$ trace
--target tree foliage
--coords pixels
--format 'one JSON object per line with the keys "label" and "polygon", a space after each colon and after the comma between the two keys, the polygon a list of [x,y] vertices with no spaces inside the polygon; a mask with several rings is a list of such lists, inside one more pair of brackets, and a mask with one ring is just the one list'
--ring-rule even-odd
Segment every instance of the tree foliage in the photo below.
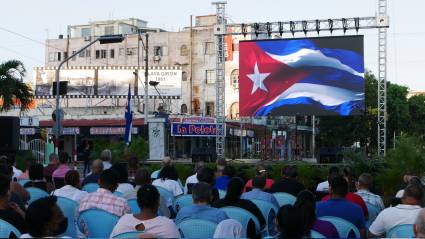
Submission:
{"label": "tree foliage", "polygon": [[10,60],[0,64],[0,102],[1,100],[0,108],[0,112],[10,110],[17,102],[20,106],[21,110],[27,110],[32,102],[34,96],[31,87],[23,82],[23,77],[25,76],[26,72],[25,68],[22,62],[15,60]]}

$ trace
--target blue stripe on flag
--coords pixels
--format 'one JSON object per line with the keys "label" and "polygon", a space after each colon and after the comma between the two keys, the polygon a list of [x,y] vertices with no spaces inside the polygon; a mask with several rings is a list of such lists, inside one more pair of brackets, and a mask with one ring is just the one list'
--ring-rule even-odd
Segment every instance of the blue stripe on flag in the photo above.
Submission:
{"label": "blue stripe on flag", "polygon": [[309,75],[297,83],[309,83],[321,85],[325,85],[337,87],[357,92],[364,92],[364,84],[365,82],[363,77],[357,76],[344,71],[333,68],[323,67],[303,67],[301,68],[311,73]]}

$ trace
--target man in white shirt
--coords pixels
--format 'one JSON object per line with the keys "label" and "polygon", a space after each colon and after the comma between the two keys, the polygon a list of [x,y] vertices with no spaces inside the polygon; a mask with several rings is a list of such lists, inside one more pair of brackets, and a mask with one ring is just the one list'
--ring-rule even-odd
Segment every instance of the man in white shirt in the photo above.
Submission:
{"label": "man in white shirt", "polygon": [[165,156],[162,161],[161,163],[161,167],[160,169],[153,172],[152,171],[151,178],[153,180],[154,180],[158,178],[159,174],[163,167],[171,165],[171,158],[169,156]]}
{"label": "man in white shirt", "polygon": [[402,200],[402,203],[394,207],[387,208],[380,213],[372,224],[369,229],[369,238],[378,237],[384,236],[390,229],[396,226],[404,224],[414,224],[418,214],[421,210],[420,203],[424,194],[422,188],[418,185],[410,185],[406,187]]}
{"label": "man in white shirt", "polygon": [[102,161],[103,165],[103,169],[105,170],[111,168],[112,166],[111,162],[112,158],[112,154],[111,150],[107,149],[106,149],[101,152],[100,158]]}
{"label": "man in white shirt", "polygon": [[323,182],[318,184],[316,191],[318,192],[322,192],[327,193],[329,192],[329,178],[331,178],[335,175],[338,175],[339,173],[339,168],[338,168],[334,166],[330,168],[329,169],[328,180],[327,180]]}
{"label": "man in white shirt", "polygon": [[195,174],[190,176],[186,179],[186,181],[184,189],[184,193],[186,194],[190,194],[191,192],[190,188],[195,184],[199,182],[199,180],[197,178],[197,172],[205,165],[203,161],[202,161],[195,163],[195,169],[194,167]]}
{"label": "man in white shirt", "polygon": [[380,196],[372,193],[371,194],[370,189],[373,183],[373,179],[371,175],[367,173],[366,173],[359,175],[358,181],[356,184],[357,190],[356,194],[362,197],[366,204],[367,203],[374,206],[376,208],[380,211],[384,210],[385,207],[382,200]]}
{"label": "man in white shirt", "polygon": [[88,195],[88,192],[83,191],[79,189],[78,189],[80,184],[80,180],[78,171],[74,170],[71,170],[66,173],[64,180],[65,184],[63,187],[56,190],[52,192],[52,195],[64,197],[68,198],[77,202],[80,202],[81,199],[87,195]]}

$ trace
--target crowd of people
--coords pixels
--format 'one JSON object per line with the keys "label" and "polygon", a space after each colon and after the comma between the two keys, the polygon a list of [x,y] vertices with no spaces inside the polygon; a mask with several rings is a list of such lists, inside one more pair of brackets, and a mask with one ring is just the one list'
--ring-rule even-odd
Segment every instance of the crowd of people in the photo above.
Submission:
{"label": "crowd of people", "polygon": [[[62,235],[73,222],[80,236],[90,236],[89,231],[76,225],[75,218],[67,218],[58,205],[58,197],[68,198],[78,203],[77,215],[91,209],[100,209],[118,217],[118,221],[111,231],[111,238],[125,232],[140,231],[142,238],[180,238],[179,224],[190,219],[202,219],[217,223],[214,238],[261,238],[265,230],[269,230],[269,236],[280,238],[311,238],[313,230],[327,238],[337,238],[344,237],[333,223],[323,219],[330,216],[342,219],[354,225],[362,237],[385,237],[394,226],[410,224],[418,237],[425,236],[424,188],[420,179],[408,171],[403,177],[406,186],[399,190],[390,205],[385,207],[382,198],[373,192],[373,177],[366,172],[354,180],[351,168],[330,167],[327,179],[317,185],[316,190],[308,190],[298,179],[298,170],[296,165],[287,165],[283,167],[280,178],[270,178],[265,165],[259,162],[255,167],[256,175],[248,179],[224,160],[218,160],[214,168],[208,166],[202,162],[195,164],[194,174],[187,178],[184,184],[180,180],[178,172],[169,157],[164,158],[160,169],[154,172],[138,167],[137,159],[131,158],[131,168],[122,163],[111,164],[112,154],[110,150],[103,150],[100,158],[92,161],[88,174],[84,177],[69,164],[69,156],[64,152],[51,155],[49,164],[44,166],[27,159],[25,171],[17,169],[13,158],[4,156],[0,157],[0,219],[9,223],[22,233],[21,238],[44,237],[57,237]],[[222,209],[229,206],[243,209],[251,213],[257,220],[250,220],[245,227]],[[255,203],[260,200],[266,202],[276,209],[273,219],[263,215],[260,207]],[[179,208],[173,205],[174,199],[186,194],[191,195],[193,204]],[[280,205],[273,193],[286,193],[295,197],[295,203]],[[50,195],[30,202],[30,195],[27,188],[38,188]],[[90,193],[82,190],[83,185],[96,183],[100,187],[95,191]],[[129,205],[129,199],[136,199],[139,210],[135,213]],[[378,215],[372,215],[367,206],[377,209]],[[168,190],[169,194],[161,194],[160,189]],[[356,237],[355,232],[351,231],[348,237]]]}

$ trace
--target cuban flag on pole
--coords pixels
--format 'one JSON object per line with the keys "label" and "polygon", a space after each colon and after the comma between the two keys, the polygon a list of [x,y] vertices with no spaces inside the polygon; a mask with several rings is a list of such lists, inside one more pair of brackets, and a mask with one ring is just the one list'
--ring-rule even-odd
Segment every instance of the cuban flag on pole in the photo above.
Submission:
{"label": "cuban flag on pole", "polygon": [[132,119],[131,100],[131,89],[129,84],[128,94],[128,98],[127,105],[125,113],[125,119],[126,123],[125,128],[125,141],[128,146],[131,142],[132,133],[131,135],[132,129]]}
{"label": "cuban flag on pole", "polygon": [[348,37],[304,39],[264,40],[256,41],[245,41],[240,43],[240,86],[239,90],[240,98],[240,116],[295,115],[337,115],[344,116],[362,114],[364,110],[364,75],[363,36],[350,36]]}

